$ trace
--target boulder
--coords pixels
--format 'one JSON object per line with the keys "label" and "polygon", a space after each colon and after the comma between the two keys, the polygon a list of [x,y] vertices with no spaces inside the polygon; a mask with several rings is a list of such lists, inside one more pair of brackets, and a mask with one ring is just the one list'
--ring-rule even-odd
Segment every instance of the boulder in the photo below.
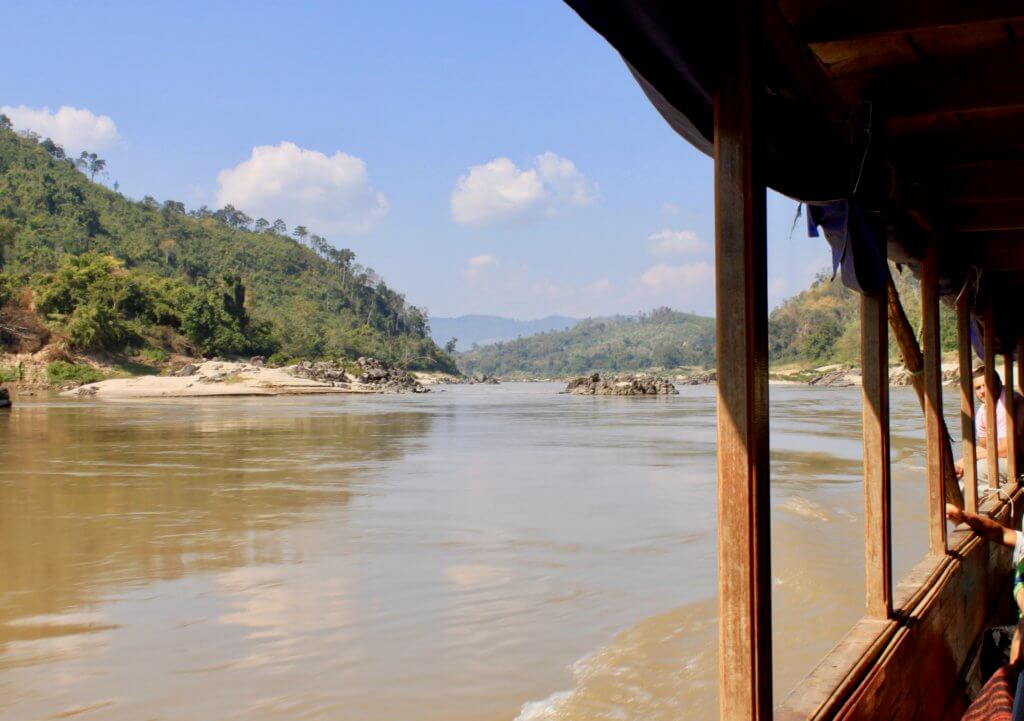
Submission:
{"label": "boulder", "polygon": [[179,377],[188,377],[196,374],[198,370],[198,366],[192,363],[188,363],[181,368],[174,372],[173,375]]}
{"label": "boulder", "polygon": [[618,376],[603,376],[597,372],[588,376],[584,376],[571,379],[566,388],[566,393],[576,395],[654,396],[659,395],[672,395],[679,393],[671,381],[657,376],[642,374],[634,374]]}
{"label": "boulder", "polygon": [[261,367],[265,366],[266,360],[264,356],[253,356],[249,362],[251,366]]}
{"label": "boulder", "polygon": [[860,370],[844,366],[828,370],[808,381],[808,385],[813,385],[829,387],[847,387],[859,385],[857,379],[860,375]]}
{"label": "boulder", "polygon": [[6,389],[0,387],[0,408],[9,408],[11,404],[9,393]]}
{"label": "boulder", "polygon": [[717,372],[713,370],[686,376],[679,376],[675,380],[682,385],[703,385],[717,382]]}
{"label": "boulder", "polygon": [[480,376],[471,376],[468,382],[470,384],[486,384],[495,385],[501,382],[495,377],[484,374]]}
{"label": "boulder", "polygon": [[336,361],[303,361],[287,370],[295,376],[326,383],[350,383],[352,379],[347,375],[342,365]]}

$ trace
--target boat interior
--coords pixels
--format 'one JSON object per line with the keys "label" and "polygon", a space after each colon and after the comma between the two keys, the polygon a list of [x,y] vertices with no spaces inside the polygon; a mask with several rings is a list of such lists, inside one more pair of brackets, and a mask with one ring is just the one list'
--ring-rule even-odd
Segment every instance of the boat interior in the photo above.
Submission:
{"label": "boat interior", "polygon": [[[1009,549],[987,542],[965,527],[950,528],[944,513],[947,501],[1018,528],[1023,507],[1010,393],[1007,405],[1007,458],[977,461],[972,368],[983,362],[991,392],[997,366],[1008,384],[1024,390],[1024,331],[1020,309],[1024,290],[1024,4],[1003,0],[966,3],[955,0],[728,0],[718,3],[678,3],[661,0],[565,0],[569,6],[619,53],[654,107],[683,139],[715,159],[720,654],[719,691],[721,719],[961,719],[982,685],[978,653],[987,628],[1014,615]],[[864,616],[806,678],[784,698],[773,698],[772,667],[765,201],[768,187],[804,204],[809,229],[829,242],[841,281],[861,295],[866,596]],[[892,578],[888,388],[889,339],[894,337],[921,399],[926,442],[929,551],[905,578]],[[961,419],[943,418],[938,304],[957,307]],[[922,329],[910,329],[891,280],[890,263],[909,267],[921,283]],[[947,419],[963,436],[966,493],[955,483]],[[984,465],[993,480],[1002,468],[1010,482],[975,493],[976,466]],[[987,448],[997,442],[994,404],[988,403]]]}

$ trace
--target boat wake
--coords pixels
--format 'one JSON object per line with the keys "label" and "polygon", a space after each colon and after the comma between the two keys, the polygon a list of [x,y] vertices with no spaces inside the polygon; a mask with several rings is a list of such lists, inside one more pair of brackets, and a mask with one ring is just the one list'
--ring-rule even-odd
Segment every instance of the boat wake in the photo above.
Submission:
{"label": "boat wake", "polygon": [[613,641],[573,664],[574,687],[555,693],[545,699],[524,704],[515,721],[624,721],[656,721],[704,719],[717,714],[716,658],[717,604],[713,598],[674,609],[666,613],[645,619],[632,628],[618,635]]}

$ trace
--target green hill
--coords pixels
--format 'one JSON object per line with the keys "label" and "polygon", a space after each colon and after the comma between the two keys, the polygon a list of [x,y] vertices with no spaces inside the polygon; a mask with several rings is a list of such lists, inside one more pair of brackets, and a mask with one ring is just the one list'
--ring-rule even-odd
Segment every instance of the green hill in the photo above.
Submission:
{"label": "green hill", "polygon": [[[634,318],[587,319],[569,330],[542,333],[479,347],[458,355],[459,366],[468,374],[545,377],[564,376],[600,372],[670,371],[682,367],[714,367],[714,319],[662,309]],[[776,307],[769,316],[769,358],[773,365],[797,365],[809,368],[834,363],[859,364],[859,304],[857,295],[823,272],[807,289]],[[914,327],[920,327],[920,287],[909,272],[900,273],[893,267],[894,278],[909,319]],[[956,349],[956,321],[954,309],[942,303],[940,321],[942,349],[949,352]],[[895,362],[899,357],[895,341],[890,338],[890,355]]]}
{"label": "green hill", "polygon": [[620,317],[584,320],[568,330],[547,332],[476,348],[458,356],[460,368],[468,374],[545,377],[576,375],[592,372],[624,372],[671,369],[684,366],[710,367],[714,362],[714,319],[675,311],[664,307],[638,317]]}
{"label": "green hill", "polygon": [[[843,286],[839,279],[832,280],[829,273],[821,273],[808,289],[785,301],[771,312],[769,319],[769,357],[772,364],[788,363],[812,366],[833,363],[859,364],[860,352],[859,304],[857,294]],[[890,269],[909,321],[915,329],[920,329],[920,284],[909,271],[899,272],[893,265]],[[956,311],[946,303],[940,303],[940,341],[943,352],[956,350]],[[889,349],[891,359],[898,360],[898,348],[890,333]]]}
{"label": "green hill", "polygon": [[355,263],[352,251],[337,248],[299,226],[289,238],[284,222],[250,218],[236,208],[187,210],[180,201],[131,200],[85,177],[103,169],[87,156],[77,161],[66,158],[61,147],[30,133],[17,135],[0,115],[0,299],[8,320],[0,319],[0,334],[8,347],[17,341],[18,330],[9,318],[34,306],[51,333],[78,350],[127,353],[173,351],[223,355],[256,353],[275,354],[277,359],[374,356],[408,368],[454,370],[454,361],[429,338],[427,317],[369,270]]}

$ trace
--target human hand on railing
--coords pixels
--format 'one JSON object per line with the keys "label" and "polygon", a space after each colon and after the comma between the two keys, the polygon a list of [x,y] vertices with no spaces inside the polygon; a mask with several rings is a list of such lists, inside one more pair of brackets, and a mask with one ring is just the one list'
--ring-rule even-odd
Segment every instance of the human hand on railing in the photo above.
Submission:
{"label": "human hand on railing", "polygon": [[962,458],[955,462],[954,466],[956,478],[959,479],[963,477],[964,473],[964,464]]}
{"label": "human hand on railing", "polygon": [[966,522],[966,516],[963,510],[952,504],[946,503],[946,515],[947,519],[958,525]]}

